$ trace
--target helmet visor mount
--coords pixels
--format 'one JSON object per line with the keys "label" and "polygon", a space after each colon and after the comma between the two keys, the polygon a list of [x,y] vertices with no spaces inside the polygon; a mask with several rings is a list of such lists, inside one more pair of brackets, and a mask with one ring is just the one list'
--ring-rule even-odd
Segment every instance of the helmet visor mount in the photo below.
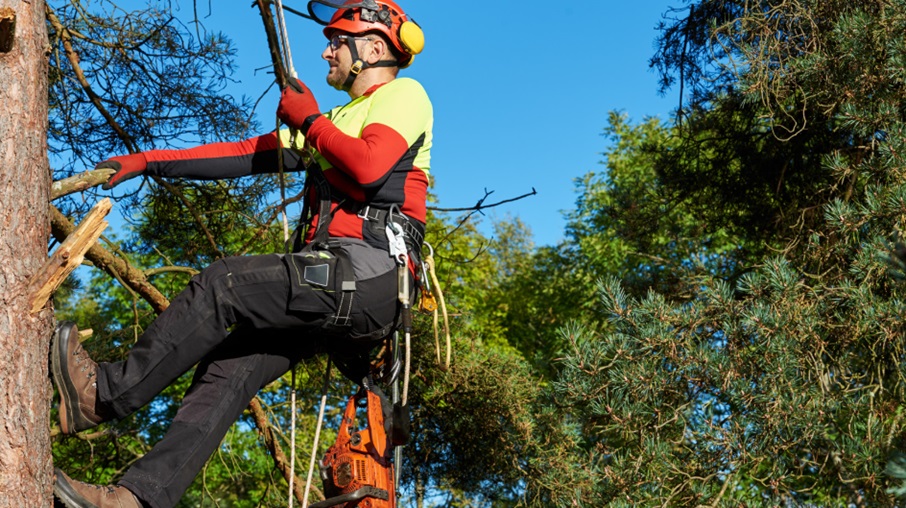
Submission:
{"label": "helmet visor mount", "polygon": [[379,6],[375,0],[352,1],[332,0],[311,0],[308,4],[309,17],[316,22],[325,26],[329,24],[333,17],[339,9],[353,9],[357,8],[361,9],[361,14],[363,21],[376,22],[380,22],[390,26],[391,22],[389,16],[384,21],[379,14],[381,11]]}

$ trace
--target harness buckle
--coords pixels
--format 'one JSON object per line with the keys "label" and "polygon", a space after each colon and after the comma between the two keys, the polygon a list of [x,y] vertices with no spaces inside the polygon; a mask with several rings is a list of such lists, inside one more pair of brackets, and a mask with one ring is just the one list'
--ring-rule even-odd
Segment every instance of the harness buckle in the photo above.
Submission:
{"label": "harness buckle", "polygon": [[359,218],[365,221],[370,221],[371,219],[368,214],[369,214],[370,210],[370,205],[366,205],[364,208],[360,209],[358,213],[356,214],[358,218]]}

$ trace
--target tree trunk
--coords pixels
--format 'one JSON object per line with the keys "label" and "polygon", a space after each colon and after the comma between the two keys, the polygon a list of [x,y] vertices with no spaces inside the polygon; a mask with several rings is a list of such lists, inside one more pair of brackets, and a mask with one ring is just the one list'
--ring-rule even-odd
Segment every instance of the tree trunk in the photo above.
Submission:
{"label": "tree trunk", "polygon": [[48,205],[51,181],[47,156],[47,80],[45,6],[44,0],[22,1],[0,0],[0,151],[0,350],[2,354],[0,361],[0,507],[39,507],[52,505],[52,465],[49,425],[51,390],[48,375],[48,345],[53,326],[53,311],[47,308],[33,315],[29,310],[27,288],[29,279],[46,260],[49,235]]}

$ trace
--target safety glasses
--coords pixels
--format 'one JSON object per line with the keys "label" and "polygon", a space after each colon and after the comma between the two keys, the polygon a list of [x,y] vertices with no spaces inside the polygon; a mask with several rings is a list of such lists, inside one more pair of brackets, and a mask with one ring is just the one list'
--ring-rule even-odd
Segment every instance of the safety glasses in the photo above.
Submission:
{"label": "safety glasses", "polygon": [[370,41],[373,39],[369,37],[357,37],[349,35],[333,35],[328,42],[328,46],[332,52],[335,52],[340,46],[345,41],[348,45],[348,41],[353,40],[363,40]]}

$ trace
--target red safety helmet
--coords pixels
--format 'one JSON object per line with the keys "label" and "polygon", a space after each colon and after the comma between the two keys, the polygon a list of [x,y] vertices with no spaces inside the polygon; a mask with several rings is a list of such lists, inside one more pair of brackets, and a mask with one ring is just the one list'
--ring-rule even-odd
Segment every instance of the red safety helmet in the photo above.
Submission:
{"label": "red safety helmet", "polygon": [[404,68],[410,65],[415,55],[424,49],[424,35],[419,25],[412,20],[397,4],[390,0],[311,0],[307,6],[312,19],[321,24],[325,25],[324,32],[328,38],[332,30],[338,30],[353,34],[360,34],[368,32],[379,32],[385,35],[398,52],[400,67]]}

